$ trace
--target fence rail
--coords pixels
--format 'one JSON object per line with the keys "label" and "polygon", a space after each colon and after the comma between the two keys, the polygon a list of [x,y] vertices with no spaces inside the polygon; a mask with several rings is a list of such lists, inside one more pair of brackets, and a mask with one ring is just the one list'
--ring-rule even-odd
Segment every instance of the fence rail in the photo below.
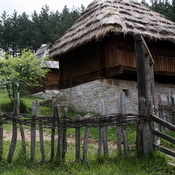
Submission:
{"label": "fence rail", "polygon": [[[103,100],[100,100],[99,105],[99,115],[95,117],[82,117],[78,115],[73,118],[68,118],[68,111],[65,107],[63,114],[61,111],[60,105],[53,100],[53,112],[52,116],[41,116],[40,112],[39,103],[38,101],[34,102],[32,108],[32,116],[24,116],[19,113],[19,100],[16,99],[13,115],[6,114],[0,115],[0,157],[2,160],[3,150],[3,126],[6,124],[12,124],[12,136],[8,154],[7,159],[8,162],[12,162],[17,143],[18,127],[21,135],[22,149],[22,154],[26,155],[27,150],[26,145],[26,136],[24,130],[24,126],[30,127],[30,134],[31,138],[30,143],[30,157],[31,161],[36,161],[36,131],[39,130],[39,144],[41,156],[41,160],[43,163],[47,161],[46,159],[45,146],[46,143],[44,139],[44,131],[45,127],[51,131],[50,138],[50,161],[64,161],[67,151],[67,129],[71,128],[75,128],[75,161],[79,161],[82,159],[83,162],[87,162],[88,147],[89,143],[89,138],[90,128],[95,127],[99,129],[98,147],[97,156],[105,155],[103,156],[109,156],[108,139],[107,131],[108,127],[106,126],[111,126],[116,129],[117,152],[121,155],[123,147],[125,155],[130,155],[130,145],[128,139],[127,127],[125,126],[129,123],[136,125],[139,121],[139,123],[151,120],[149,116],[144,116],[140,117],[138,114],[126,113],[125,105],[123,99],[125,98],[124,93],[121,93],[120,101],[121,105],[119,105],[120,110],[117,110],[121,113],[115,114],[105,115],[104,110],[104,104]],[[85,128],[84,133],[83,143],[83,147],[81,147],[81,140],[80,136],[81,128]]]}
{"label": "fence rail", "polygon": [[[26,137],[24,130],[24,126],[28,126],[30,129],[30,158],[32,162],[36,160],[37,141],[36,140],[36,131],[40,132],[39,133],[39,148],[41,156],[41,162],[54,161],[64,161],[66,157],[68,146],[67,142],[68,136],[67,131],[70,127],[75,129],[75,141],[75,161],[79,162],[81,159],[84,163],[88,161],[88,158],[87,158],[90,134],[91,127],[95,127],[99,129],[98,141],[98,145],[97,156],[109,156],[109,148],[108,136],[107,132],[109,125],[116,129],[116,153],[121,155],[123,150],[126,155],[130,156],[131,145],[128,139],[127,123],[132,124],[137,126],[135,131],[137,134],[144,135],[145,140],[147,137],[147,130],[151,121],[157,123],[156,127],[152,127],[152,134],[160,138],[165,139],[170,142],[174,144],[175,143],[175,139],[162,132],[165,128],[175,131],[175,127],[173,123],[168,122],[173,120],[164,121],[166,115],[171,113],[169,112],[167,107],[164,107],[164,112],[161,105],[157,112],[160,115],[147,115],[145,105],[143,99],[141,99],[141,108],[143,111],[138,114],[136,113],[127,113],[126,110],[125,98],[124,93],[121,93],[120,102],[118,108],[119,113],[115,114],[111,114],[105,115],[104,108],[104,101],[100,99],[99,106],[99,115],[95,117],[82,117],[78,115],[73,118],[68,118],[68,109],[64,108],[63,112],[61,112],[61,108],[59,104],[58,105],[54,99],[52,103],[53,111],[52,116],[42,116],[40,111],[39,102],[37,101],[34,102],[32,108],[32,115],[23,115],[19,113],[19,100],[15,99],[13,114],[0,114],[0,159],[3,160],[3,144],[4,140],[3,135],[3,126],[7,124],[12,124],[12,136],[7,157],[7,162],[12,162],[16,148],[17,142],[17,136],[20,131],[22,145],[21,150],[23,155],[27,156]],[[50,157],[47,161],[45,147],[47,143],[44,139],[44,129],[48,129],[51,131],[50,136]],[[175,152],[169,149],[157,144],[157,142],[152,143],[155,148],[167,154],[174,156]],[[150,146],[143,139],[141,144],[146,145],[143,150],[146,154]],[[81,128],[84,128],[84,138],[80,137],[82,131]],[[141,151],[137,144],[133,146],[136,146],[137,153]],[[174,115],[168,115],[172,117]],[[174,114],[174,110],[173,112],[171,114]]]}
{"label": "fence rail", "polygon": [[166,148],[166,147],[159,144],[158,145],[158,140],[161,139],[165,140],[173,144],[175,144],[175,138],[174,138],[168,135],[170,130],[174,132],[175,132],[175,105],[173,95],[172,97],[172,93],[170,97],[167,97],[167,101],[166,104],[163,104],[163,103],[160,97],[159,96],[158,105],[158,114],[157,116],[153,115],[152,117],[152,121],[155,122],[154,128],[152,130],[153,135],[154,135],[157,137],[154,142],[153,144],[156,149],[162,152],[171,156],[175,157],[175,151],[171,150],[170,148]]}

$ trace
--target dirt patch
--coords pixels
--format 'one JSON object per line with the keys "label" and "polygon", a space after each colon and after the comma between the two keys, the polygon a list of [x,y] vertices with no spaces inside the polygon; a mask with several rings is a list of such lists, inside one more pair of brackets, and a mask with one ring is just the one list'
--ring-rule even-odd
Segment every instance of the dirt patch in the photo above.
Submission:
{"label": "dirt patch", "polygon": [[[12,131],[10,130],[4,130],[3,135],[4,141],[11,141],[12,135]],[[31,140],[31,131],[28,129],[24,129],[25,135],[25,141],[30,142]],[[88,143],[92,146],[96,148],[98,148],[98,141],[92,138],[89,138]],[[75,143],[75,136],[73,135],[68,135],[67,138],[67,142],[70,143]],[[108,148],[111,149],[117,149],[117,144],[113,142],[109,141],[108,144]],[[45,138],[43,138],[46,142],[46,140],[49,141],[51,140],[51,136],[46,133],[44,133],[43,136]],[[36,130],[36,141],[40,141],[39,130]],[[19,130],[17,133],[17,140],[21,140],[21,134]],[[81,143],[83,144],[83,139],[81,139]],[[59,137],[55,136],[55,140],[56,139]]]}

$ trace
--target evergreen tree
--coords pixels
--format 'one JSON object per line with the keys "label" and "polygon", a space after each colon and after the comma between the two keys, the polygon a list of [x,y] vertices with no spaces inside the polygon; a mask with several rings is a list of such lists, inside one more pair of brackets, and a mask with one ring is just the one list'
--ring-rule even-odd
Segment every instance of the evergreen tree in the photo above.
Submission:
{"label": "evergreen tree", "polygon": [[82,5],[81,10],[77,9],[70,10],[66,6],[64,7],[62,12],[60,14],[57,10],[56,12],[50,11],[49,7],[46,5],[42,7],[40,12],[38,14],[35,10],[30,17],[27,13],[23,13],[20,15],[15,11],[10,17],[5,11],[0,18],[0,48],[2,48],[6,53],[11,55],[14,57],[21,53],[22,50],[26,48],[36,51],[40,46],[42,44],[50,44],[50,43],[54,44],[54,42],[62,36],[66,30],[70,28],[72,25],[79,17],[84,8]]}
{"label": "evergreen tree", "polygon": [[153,10],[159,13],[164,15],[166,18],[175,22],[175,0],[171,0],[173,1],[171,2],[168,0],[150,0],[150,4],[151,2],[150,6],[145,0],[142,0],[142,3],[146,5],[152,9]]}

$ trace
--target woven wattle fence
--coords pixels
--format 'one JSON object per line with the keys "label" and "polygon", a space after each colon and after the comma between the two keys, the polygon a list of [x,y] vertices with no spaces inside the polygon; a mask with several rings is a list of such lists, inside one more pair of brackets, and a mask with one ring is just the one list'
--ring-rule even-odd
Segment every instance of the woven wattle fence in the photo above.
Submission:
{"label": "woven wattle fence", "polygon": [[[58,105],[54,99],[52,103],[53,111],[53,116],[41,116],[39,101],[37,100],[33,103],[32,112],[32,116],[23,116],[19,114],[19,98],[15,99],[13,115],[8,115],[6,114],[0,115],[0,157],[2,160],[3,150],[3,125],[12,123],[12,137],[8,155],[7,156],[7,161],[12,162],[17,142],[17,133],[18,127],[21,134],[22,152],[23,155],[26,155],[26,140],[23,126],[29,126],[31,131],[30,157],[31,161],[36,161],[36,131],[39,130],[39,141],[41,157],[43,164],[47,161],[64,161],[67,150],[67,129],[71,128],[75,128],[75,161],[79,162],[81,159],[83,163],[84,162],[88,162],[87,158],[89,139],[90,128],[94,127],[98,127],[99,129],[98,150],[97,155],[99,156],[103,155],[105,156],[109,156],[107,130],[109,126],[116,127],[116,132],[117,150],[118,154],[122,154],[122,143],[126,155],[130,155],[130,147],[128,139],[127,128],[127,123],[137,124],[139,122],[144,122],[149,120],[149,116],[143,116],[140,118],[138,114],[130,114],[126,113],[125,102],[125,97],[124,93],[121,93],[120,101],[120,105],[118,108],[119,113],[115,114],[105,115],[104,106],[104,101],[102,100],[99,101],[99,116],[93,117],[82,117],[78,115],[73,118],[68,118],[68,109],[65,107],[62,111],[59,103]],[[46,128],[51,130],[50,139],[50,160],[46,160],[45,150],[44,129]],[[84,133],[83,143],[83,147],[81,147],[80,138],[80,134],[81,128],[85,128]]]}

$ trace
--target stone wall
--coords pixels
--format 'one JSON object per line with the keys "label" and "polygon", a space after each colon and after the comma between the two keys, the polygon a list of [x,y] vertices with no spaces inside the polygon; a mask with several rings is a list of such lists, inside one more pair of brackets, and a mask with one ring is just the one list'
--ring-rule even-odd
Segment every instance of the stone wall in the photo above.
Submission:
{"label": "stone wall", "polygon": [[[138,96],[137,95],[137,82],[131,81],[122,80],[114,79],[105,79],[103,80],[97,80],[76,86],[74,87],[61,90],[57,96],[58,101],[63,105],[61,106],[67,106],[72,109],[81,112],[87,112],[98,113],[98,103],[99,99],[103,99],[105,104],[105,110],[106,114],[113,113],[118,113],[117,109],[118,101],[119,96],[122,91],[124,92],[126,96],[126,100],[127,112],[136,112],[138,111],[137,100]],[[172,89],[173,90],[175,91],[175,85],[164,85],[156,83],[155,86],[155,97],[156,101],[158,99],[158,95],[161,95],[162,99],[166,101],[167,97],[167,95],[170,95]]]}

